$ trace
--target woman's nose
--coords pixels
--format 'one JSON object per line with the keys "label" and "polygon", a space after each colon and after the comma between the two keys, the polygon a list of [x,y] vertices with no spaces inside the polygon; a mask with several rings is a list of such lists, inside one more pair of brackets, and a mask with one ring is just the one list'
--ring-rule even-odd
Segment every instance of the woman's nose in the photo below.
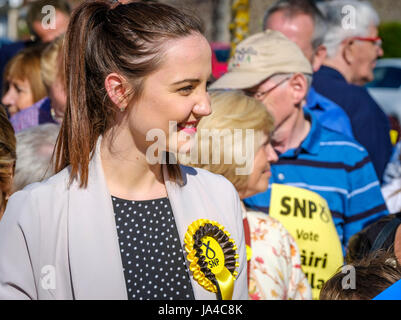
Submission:
{"label": "woman's nose", "polygon": [[205,96],[195,105],[193,109],[194,113],[195,113],[200,116],[206,116],[210,115],[212,111],[211,108],[211,102],[209,94],[206,92]]}
{"label": "woman's nose", "polygon": [[270,163],[274,163],[278,161],[278,156],[273,147],[270,142],[266,147],[266,150],[267,158]]}
{"label": "woman's nose", "polygon": [[11,93],[11,89],[10,89],[3,95],[5,96],[3,96],[1,101],[4,106],[8,106],[12,105],[14,101],[12,91]]}

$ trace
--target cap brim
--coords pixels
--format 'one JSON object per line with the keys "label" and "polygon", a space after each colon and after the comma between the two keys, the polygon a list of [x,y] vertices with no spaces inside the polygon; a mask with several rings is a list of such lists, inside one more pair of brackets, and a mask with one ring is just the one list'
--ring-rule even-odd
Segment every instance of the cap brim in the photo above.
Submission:
{"label": "cap brim", "polygon": [[229,89],[235,90],[238,89],[244,89],[253,87],[261,83],[261,82],[269,77],[269,75],[253,72],[228,72],[221,77],[209,86],[208,89],[212,90]]}

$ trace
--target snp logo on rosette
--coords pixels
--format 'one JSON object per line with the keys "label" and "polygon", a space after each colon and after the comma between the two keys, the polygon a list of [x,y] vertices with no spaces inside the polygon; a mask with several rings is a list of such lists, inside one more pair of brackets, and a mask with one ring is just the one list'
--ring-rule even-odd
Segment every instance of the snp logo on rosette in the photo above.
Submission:
{"label": "snp logo on rosette", "polygon": [[237,249],[234,240],[230,239],[230,234],[225,230],[223,226],[216,222],[205,219],[201,219],[192,223],[188,228],[185,238],[185,248],[188,254],[187,259],[190,263],[189,268],[194,278],[202,287],[211,292],[216,293],[219,300],[231,300],[233,295],[235,277],[239,274],[235,269],[239,267]]}

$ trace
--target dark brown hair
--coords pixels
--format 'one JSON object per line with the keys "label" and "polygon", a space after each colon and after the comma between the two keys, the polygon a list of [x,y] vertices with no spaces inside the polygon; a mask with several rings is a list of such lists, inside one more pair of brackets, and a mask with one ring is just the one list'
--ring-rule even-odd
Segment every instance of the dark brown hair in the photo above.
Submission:
{"label": "dark brown hair", "polygon": [[[56,147],[56,172],[60,171],[70,164],[70,182],[79,177],[80,187],[86,187],[88,180],[88,167],[97,139],[110,130],[116,122],[116,109],[106,91],[104,84],[106,77],[111,73],[115,72],[123,76],[130,84],[132,88],[129,98],[133,101],[141,96],[144,78],[159,68],[162,62],[166,41],[187,36],[194,32],[202,33],[202,28],[199,20],[168,5],[150,2],[134,2],[124,5],[120,4],[116,6],[104,1],[86,1],[73,12],[65,39],[65,48],[64,53],[67,100],[67,105],[61,130]],[[179,166],[167,164],[167,168],[171,178],[176,181],[181,179]]]}
{"label": "dark brown hair", "polygon": [[330,279],[324,284],[320,294],[320,300],[371,300],[401,279],[401,268],[392,252],[381,250],[373,253],[361,260],[353,262],[350,266],[354,268],[355,272],[355,288],[343,288],[344,278],[348,275],[342,272],[342,268]]}
{"label": "dark brown hair", "polygon": [[8,119],[6,112],[4,108],[0,106],[0,196],[1,200],[0,205],[0,220],[1,218],[7,202],[7,196],[10,192],[12,183],[13,174],[9,173],[14,171],[16,158],[16,141],[14,129]]}

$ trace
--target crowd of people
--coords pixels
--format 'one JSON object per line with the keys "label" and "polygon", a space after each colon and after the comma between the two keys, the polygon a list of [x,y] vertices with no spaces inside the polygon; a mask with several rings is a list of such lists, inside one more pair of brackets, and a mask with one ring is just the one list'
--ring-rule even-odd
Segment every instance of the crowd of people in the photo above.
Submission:
{"label": "crowd of people", "polygon": [[[158,2],[101,0],[85,1],[72,10],[66,0],[37,0],[30,5],[27,21],[33,39],[0,47],[1,101],[0,124],[0,299],[166,299],[337,300],[371,300],[401,279],[401,145],[391,144],[389,119],[363,86],[372,80],[375,63],[383,54],[378,28],[381,20],[369,1],[335,0],[316,3],[308,0],[279,0],[266,10],[261,30],[239,43],[228,63],[228,71],[217,79],[212,77],[211,50],[199,19],[179,9]],[[56,8],[56,27],[50,30],[41,24],[45,4]],[[355,9],[355,28],[344,28],[343,9],[347,5]],[[344,283],[344,266],[355,271],[355,279]],[[317,220],[324,221],[324,229],[317,228]]]}

